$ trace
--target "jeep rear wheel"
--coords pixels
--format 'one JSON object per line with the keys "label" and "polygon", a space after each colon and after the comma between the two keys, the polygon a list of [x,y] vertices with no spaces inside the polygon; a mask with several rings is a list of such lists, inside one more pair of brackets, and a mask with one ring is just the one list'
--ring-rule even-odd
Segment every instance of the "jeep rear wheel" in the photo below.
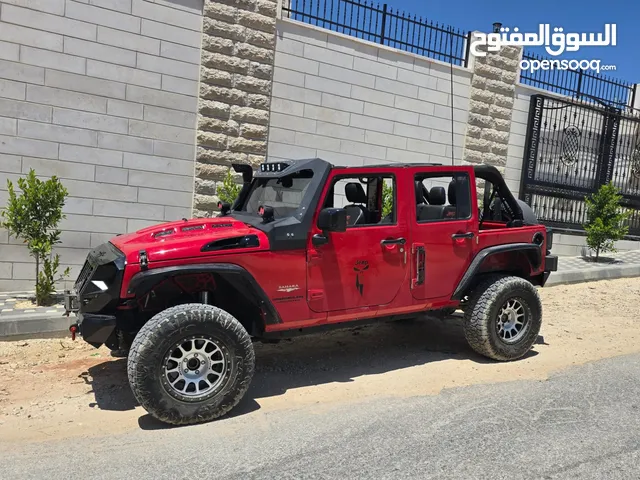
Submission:
{"label": "jeep rear wheel", "polygon": [[541,326],[542,316],[542,305],[536,288],[529,282],[519,277],[509,276],[493,276],[481,283],[470,296],[469,302],[464,311],[464,333],[469,344],[477,353],[495,360],[504,361],[515,360],[525,355],[536,341]]}
{"label": "jeep rear wheel", "polygon": [[156,315],[144,325],[133,341],[128,359],[128,374],[130,385],[136,399],[152,416],[163,422],[176,425],[183,425],[210,421],[227,413],[240,401],[247,391],[254,372],[255,357],[251,338],[241,324],[230,314],[216,307],[202,304],[186,304],[170,308]]}

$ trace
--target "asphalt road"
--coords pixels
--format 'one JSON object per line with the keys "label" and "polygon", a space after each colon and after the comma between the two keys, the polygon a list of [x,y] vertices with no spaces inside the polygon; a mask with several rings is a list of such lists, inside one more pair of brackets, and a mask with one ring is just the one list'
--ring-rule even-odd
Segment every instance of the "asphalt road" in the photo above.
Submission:
{"label": "asphalt road", "polygon": [[640,354],[606,360],[564,371],[545,381],[525,381],[467,387],[445,391],[439,395],[388,400],[378,398],[372,401],[308,407],[262,413],[258,411],[199,426],[165,429],[148,417],[142,417],[140,430],[117,436],[88,438],[15,446],[0,452],[0,479],[116,479],[129,478],[150,479],[349,478],[534,479],[627,479],[640,477]]}

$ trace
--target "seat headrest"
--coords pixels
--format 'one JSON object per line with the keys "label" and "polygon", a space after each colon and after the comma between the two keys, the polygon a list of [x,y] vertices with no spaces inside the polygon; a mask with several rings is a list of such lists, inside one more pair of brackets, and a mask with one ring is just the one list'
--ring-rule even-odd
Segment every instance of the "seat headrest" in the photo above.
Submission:
{"label": "seat headrest", "polygon": [[348,201],[352,203],[367,203],[367,197],[361,183],[352,182],[345,185],[345,194]]}
{"label": "seat headrest", "polygon": [[436,187],[432,187],[429,193],[429,201],[431,205],[444,205],[446,202],[446,195],[444,187],[438,186],[434,186]]}
{"label": "seat headrest", "polygon": [[456,179],[454,178],[450,183],[448,187],[448,194],[447,192],[449,203],[452,205],[456,205]]}

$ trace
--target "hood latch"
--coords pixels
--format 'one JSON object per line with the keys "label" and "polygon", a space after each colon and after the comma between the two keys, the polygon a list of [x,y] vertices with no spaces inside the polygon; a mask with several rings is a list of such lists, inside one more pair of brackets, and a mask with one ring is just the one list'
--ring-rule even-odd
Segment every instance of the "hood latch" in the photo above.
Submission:
{"label": "hood latch", "polygon": [[140,266],[143,271],[148,269],[148,259],[147,254],[145,250],[140,250],[139,253],[139,258]]}

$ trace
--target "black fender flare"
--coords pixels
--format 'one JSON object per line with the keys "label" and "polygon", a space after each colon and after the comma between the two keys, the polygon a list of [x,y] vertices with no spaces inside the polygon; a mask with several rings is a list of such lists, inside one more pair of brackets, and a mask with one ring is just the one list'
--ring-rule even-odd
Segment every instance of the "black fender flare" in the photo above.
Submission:
{"label": "black fender flare", "polygon": [[482,271],[482,267],[490,257],[498,254],[514,252],[523,252],[527,257],[533,269],[539,268],[542,263],[542,250],[540,246],[536,244],[526,243],[516,243],[512,244],[500,245],[485,248],[477,253],[459,282],[451,298],[453,300],[459,301],[463,298],[465,293],[472,284],[477,274]]}
{"label": "black fender flare", "polygon": [[180,275],[204,273],[218,274],[242,293],[246,299],[264,312],[264,322],[268,325],[283,323],[280,316],[267,295],[252,275],[245,269],[239,265],[227,263],[212,263],[210,264],[199,264],[154,268],[137,273],[132,277],[127,290],[127,294],[143,295],[151,291],[154,286],[166,279]]}

